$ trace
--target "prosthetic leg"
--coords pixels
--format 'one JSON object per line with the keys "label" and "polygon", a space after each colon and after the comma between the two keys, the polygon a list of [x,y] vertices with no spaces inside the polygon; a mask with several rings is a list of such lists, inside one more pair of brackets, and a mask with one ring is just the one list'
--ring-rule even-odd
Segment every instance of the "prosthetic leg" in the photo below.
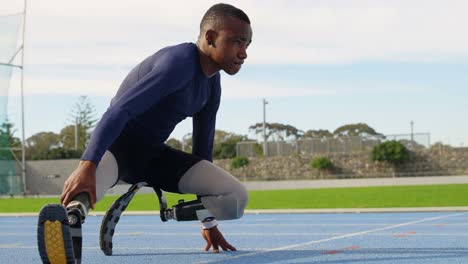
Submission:
{"label": "prosthetic leg", "polygon": [[43,263],[60,264],[81,264],[82,235],[81,226],[87,214],[87,205],[89,208],[89,199],[87,193],[81,193],[75,197],[73,201],[65,208],[58,204],[48,204],[41,209],[38,220],[37,239],[39,252]]}
{"label": "prosthetic leg", "polygon": [[147,182],[141,182],[131,186],[127,192],[120,197],[115,201],[114,201],[109,209],[106,213],[102,221],[100,231],[100,247],[104,254],[109,256],[112,255],[112,246],[113,248],[112,239],[115,231],[115,227],[120,219],[121,215],[125,210],[136,193],[141,187],[147,186]]}
{"label": "prosthetic leg", "polygon": [[[106,213],[101,224],[100,235],[100,246],[105,255],[112,256],[112,249],[113,245],[112,240],[116,226],[121,216],[136,193],[140,188],[149,185],[143,181],[130,187],[129,190],[114,202]],[[179,199],[179,203],[170,209],[167,208],[167,202],[163,193],[159,188],[153,187],[156,193],[159,201],[160,211],[160,217],[163,222],[165,222],[171,219],[178,221],[187,221],[200,220],[208,222],[211,222],[214,218],[203,205],[200,199],[188,202]]]}

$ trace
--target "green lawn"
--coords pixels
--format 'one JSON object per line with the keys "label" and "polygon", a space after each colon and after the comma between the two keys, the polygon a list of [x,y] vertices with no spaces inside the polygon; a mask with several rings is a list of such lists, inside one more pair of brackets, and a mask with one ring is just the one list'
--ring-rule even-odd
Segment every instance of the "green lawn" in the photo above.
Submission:
{"label": "green lawn", "polygon": [[[401,186],[379,187],[340,188],[318,189],[283,190],[261,191],[249,191],[249,203],[246,209],[293,209],[316,208],[374,208],[397,207],[419,207],[468,206],[468,184],[456,184],[452,185]],[[38,212],[42,206],[48,203],[59,203],[59,198],[5,198],[0,200],[0,212]],[[127,210],[158,210],[158,202],[155,194],[137,194]],[[118,196],[108,196],[96,205],[96,211],[105,211]],[[180,199],[190,200],[194,199],[194,195],[167,194],[168,204],[173,205]]]}

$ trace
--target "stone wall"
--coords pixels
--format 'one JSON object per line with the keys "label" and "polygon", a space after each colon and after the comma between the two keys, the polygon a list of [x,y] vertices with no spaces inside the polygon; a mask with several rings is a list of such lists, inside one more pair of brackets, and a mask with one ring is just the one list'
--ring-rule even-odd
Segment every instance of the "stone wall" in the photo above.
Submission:
{"label": "stone wall", "polygon": [[216,160],[215,163],[227,170],[237,177],[243,180],[273,180],[308,179],[319,179],[328,178],[332,179],[341,178],[392,177],[450,175],[468,175],[468,148],[456,148],[458,149],[430,150],[423,150],[410,153],[410,159],[408,162],[395,166],[385,163],[375,162],[371,160],[370,153],[362,153],[330,154],[325,156],[330,158],[335,167],[329,171],[321,172],[311,167],[311,160],[318,156],[310,155],[297,155],[263,158],[250,158],[250,163],[248,166],[236,169],[231,168],[230,164],[230,160]]}
{"label": "stone wall", "polygon": [[[316,156],[310,155],[295,155],[279,157],[259,158],[250,158],[250,164],[246,167],[235,169],[230,168],[230,160],[214,160],[216,164],[229,171],[241,180],[276,180],[342,178],[390,177],[449,175],[468,175],[468,148],[439,151],[424,151],[412,152],[410,161],[395,168],[388,164],[371,161],[369,153],[338,154],[328,155],[335,167],[330,171],[322,173],[315,169],[311,169],[310,162]],[[27,187],[30,194],[60,194],[65,181],[78,164],[78,160],[46,160],[42,161],[27,161]]]}

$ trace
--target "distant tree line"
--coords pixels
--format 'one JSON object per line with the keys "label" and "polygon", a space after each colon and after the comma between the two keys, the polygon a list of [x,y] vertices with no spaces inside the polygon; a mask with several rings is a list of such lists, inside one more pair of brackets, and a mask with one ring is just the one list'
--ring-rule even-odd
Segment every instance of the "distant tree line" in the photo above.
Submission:
{"label": "distant tree line", "polygon": [[[58,134],[53,132],[39,132],[25,139],[25,151],[27,160],[62,159],[80,158],[85,148],[86,144],[89,139],[91,131],[94,127],[97,121],[95,117],[95,109],[87,96],[81,96],[73,107],[68,117],[67,124]],[[0,127],[0,142],[4,147],[17,148],[21,147],[21,140],[13,136],[15,132],[13,128],[14,124],[7,120]],[[10,151],[0,151],[0,159],[11,159],[11,155]],[[17,157],[21,157],[21,151],[15,149],[13,152]]]}
{"label": "distant tree line", "polygon": [[[91,132],[98,120],[95,116],[95,108],[86,96],[81,96],[73,107],[69,115],[66,126],[61,129],[59,133],[49,132],[39,132],[26,139],[26,160],[60,159],[80,158],[90,137]],[[339,127],[333,131],[320,129],[303,131],[291,125],[279,123],[265,123],[265,136],[268,141],[281,141],[288,140],[337,138],[357,136],[374,140],[377,138],[384,138],[383,135],[365,123],[347,124]],[[254,139],[250,139],[245,135],[241,135],[220,130],[215,130],[213,157],[216,159],[226,159],[236,157],[236,146],[238,142],[245,141],[257,141]],[[8,121],[0,125],[0,147],[8,146],[17,148],[21,147],[21,140],[13,136],[15,131],[11,122]],[[192,148],[192,139],[191,134],[187,134],[182,141],[173,138],[167,139],[166,144],[174,148],[183,150],[191,154]],[[263,139],[263,123],[257,123],[249,126],[249,130]],[[261,144],[256,144],[254,147],[258,155],[263,155]],[[12,159],[4,151],[0,151],[0,159]],[[20,156],[21,152],[17,151],[14,153]]]}
{"label": "distant tree line", "polygon": [[[376,130],[364,123],[348,124],[338,127],[335,131],[331,132],[328,130],[310,130],[304,131],[290,125],[278,123],[265,123],[265,136],[268,141],[273,141],[294,140],[312,138],[336,138],[357,136],[364,137],[383,137],[383,134],[376,132]],[[257,123],[250,126],[249,130],[263,137],[263,123]]]}
{"label": "distant tree line", "polygon": [[[325,130],[312,130],[302,131],[293,126],[279,123],[265,123],[265,136],[268,141],[301,140],[299,139],[320,139],[346,137],[356,136],[372,138],[372,139],[385,137],[380,133],[376,132],[373,128],[363,123],[343,125],[332,132]],[[213,155],[214,159],[225,159],[234,158],[236,155],[236,146],[238,142],[245,141],[255,141],[255,139],[250,139],[246,136],[220,130],[216,130],[215,134]],[[189,133],[183,142],[173,138],[170,139],[165,143],[174,148],[183,149],[188,152],[191,152],[191,144],[192,140]],[[248,129],[263,138],[263,123],[257,123],[250,126]],[[263,155],[263,150],[261,145],[257,143],[254,146],[254,151],[261,156]]]}

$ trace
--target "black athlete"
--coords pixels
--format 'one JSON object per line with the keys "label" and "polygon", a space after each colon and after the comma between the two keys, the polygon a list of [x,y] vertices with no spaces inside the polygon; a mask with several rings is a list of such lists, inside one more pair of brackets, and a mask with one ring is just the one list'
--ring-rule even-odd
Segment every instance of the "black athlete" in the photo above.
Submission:
{"label": "black athlete", "polygon": [[[202,235],[206,242],[206,252],[212,247],[214,251],[236,249],[226,241],[217,227],[217,220],[237,219],[242,216],[248,199],[246,189],[236,178],[212,163],[212,155],[216,115],[221,97],[220,69],[231,75],[237,74],[248,55],[246,51],[252,39],[252,31],[249,18],[242,10],[227,4],[216,4],[206,12],[200,24],[200,34],[196,43],[185,43],[163,48],[137,65],[126,77],[92,134],[89,144],[78,166],[65,183],[61,199],[62,205],[49,205],[44,207],[39,216],[38,241],[39,250],[44,263],[63,259],[65,264],[74,258],[79,262],[80,256],[76,256],[77,246],[81,250],[81,242],[69,241],[68,236],[81,236],[81,225],[89,208],[102,198],[105,192],[120,180],[133,184],[144,182],[156,189],[172,192],[196,194],[200,199],[181,206],[178,214],[168,214],[177,221],[200,220],[202,224]],[[193,117],[193,150],[190,154],[171,148],[164,144],[176,125],[187,117]],[[63,235],[58,241],[49,241],[48,234],[59,230]],[[53,243],[62,244],[63,248],[52,252],[47,245]]]}

